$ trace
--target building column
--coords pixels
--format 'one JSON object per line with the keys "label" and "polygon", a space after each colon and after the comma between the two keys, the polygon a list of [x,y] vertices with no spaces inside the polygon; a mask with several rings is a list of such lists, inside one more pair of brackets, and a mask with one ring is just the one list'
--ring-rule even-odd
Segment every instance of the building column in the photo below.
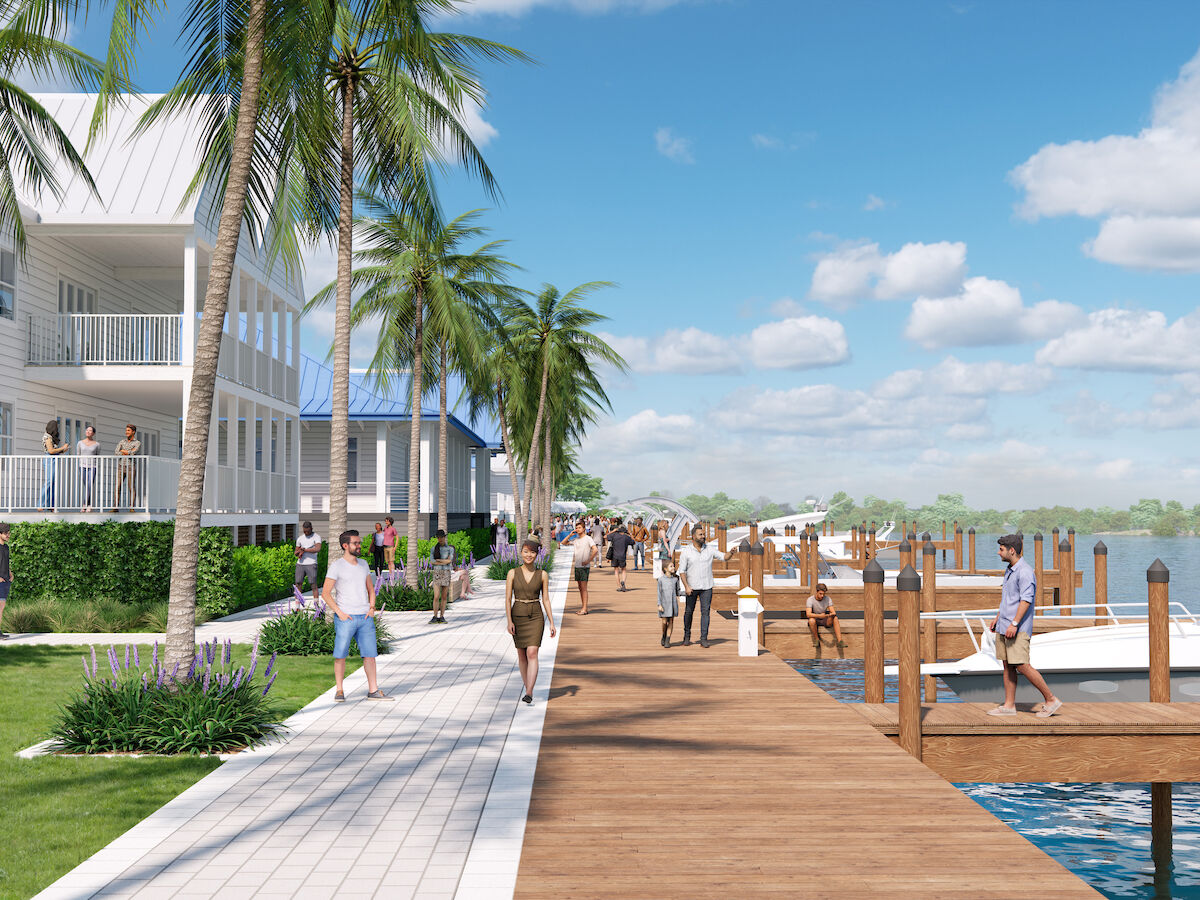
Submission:
{"label": "building column", "polygon": [[476,448],[474,452],[475,462],[475,495],[474,512],[482,513],[490,520],[490,506],[491,486],[490,482],[491,468],[491,452],[486,448]]}
{"label": "building column", "polygon": [[387,475],[388,427],[385,422],[380,421],[376,423],[375,476],[376,511],[390,512],[390,500],[387,488]]}
{"label": "building column", "polygon": [[250,474],[248,479],[249,485],[248,497],[240,498],[243,510],[250,512],[258,510],[255,459],[257,428],[257,408],[254,401],[245,401],[245,416],[244,443],[246,467]]}
{"label": "building column", "polygon": [[227,422],[226,447],[228,474],[232,481],[230,492],[232,503],[231,511],[239,510],[238,487],[238,449],[239,427],[239,398],[232,393],[225,396]]}
{"label": "building column", "polygon": [[197,293],[197,247],[195,234],[188,234],[184,240],[183,267],[183,307],[181,337],[181,364],[186,367],[192,366],[194,362],[196,331]]}
{"label": "building column", "polygon": [[[417,512],[422,513],[436,513],[436,505],[437,493],[435,484],[437,468],[436,455],[436,438],[428,424],[422,421],[420,429],[420,489],[418,501]],[[410,507],[412,493],[410,484]]]}

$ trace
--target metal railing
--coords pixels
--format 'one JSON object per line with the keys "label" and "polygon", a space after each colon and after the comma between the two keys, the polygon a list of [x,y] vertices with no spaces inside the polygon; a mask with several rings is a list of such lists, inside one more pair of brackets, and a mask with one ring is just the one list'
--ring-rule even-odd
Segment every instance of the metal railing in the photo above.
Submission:
{"label": "metal railing", "polygon": [[27,363],[33,365],[79,366],[84,365],[180,365],[181,358],[182,315],[100,314],[72,314],[52,316],[29,315]]}
{"label": "metal railing", "polygon": [[9,512],[112,510],[126,510],[149,513],[171,512],[175,507],[180,471],[179,460],[140,456],[64,456],[0,456],[0,511]]}
{"label": "metal railing", "polygon": [[[404,512],[408,511],[409,493],[409,482],[384,482],[384,508],[380,510],[376,495],[376,483],[360,481],[348,483],[347,504],[348,512],[373,514],[391,512]],[[329,509],[329,482],[300,482],[300,512],[328,513]]]}

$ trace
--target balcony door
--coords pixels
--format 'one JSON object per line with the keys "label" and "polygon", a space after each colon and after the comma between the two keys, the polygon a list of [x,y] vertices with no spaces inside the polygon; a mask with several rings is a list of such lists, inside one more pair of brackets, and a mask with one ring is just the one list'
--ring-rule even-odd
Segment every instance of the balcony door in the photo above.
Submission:
{"label": "balcony door", "polygon": [[76,316],[93,315],[97,312],[96,291],[60,278],[58,288],[58,310],[63,353],[68,361],[78,361],[84,363],[96,358],[98,353],[102,351],[102,338],[92,319],[72,319]]}
{"label": "balcony door", "polygon": [[59,413],[56,418],[59,425],[61,441],[70,445],[69,453],[73,455],[76,451],[76,445],[84,436],[87,427],[96,425],[94,417],[81,416],[73,413]]}

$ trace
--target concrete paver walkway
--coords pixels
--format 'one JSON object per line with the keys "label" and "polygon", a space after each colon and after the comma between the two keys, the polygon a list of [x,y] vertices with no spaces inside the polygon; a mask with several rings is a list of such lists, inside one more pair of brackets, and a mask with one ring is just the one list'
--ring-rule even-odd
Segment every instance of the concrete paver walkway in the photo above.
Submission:
{"label": "concrete paver walkway", "polygon": [[[511,898],[557,644],[547,636],[542,651],[543,671],[532,708],[518,701],[522,691],[512,641],[504,625],[502,584],[477,580],[477,595],[452,604],[446,626],[426,625],[428,613],[388,614],[396,638],[391,655],[379,657],[379,680],[395,703],[365,702],[365,680],[360,670],[346,680],[347,703],[333,703],[331,690],[292,718],[290,740],[236,756],[37,896],[57,900],[109,897],[155,898],[330,897]],[[570,558],[562,553],[550,582],[556,618],[561,618]]]}

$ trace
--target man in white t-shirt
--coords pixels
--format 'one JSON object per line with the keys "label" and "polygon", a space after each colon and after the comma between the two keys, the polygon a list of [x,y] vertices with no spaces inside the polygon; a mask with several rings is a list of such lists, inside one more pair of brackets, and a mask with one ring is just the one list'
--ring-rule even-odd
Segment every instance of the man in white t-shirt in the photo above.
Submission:
{"label": "man in white t-shirt", "polygon": [[314,600],[321,601],[321,587],[317,580],[318,557],[321,546],[321,538],[319,534],[315,533],[311,521],[305,521],[302,525],[302,533],[297,539],[294,553],[297,559],[294,576],[294,584],[298,589],[303,590],[303,581],[306,575],[313,592]]}
{"label": "man in white t-shirt", "polygon": [[335,701],[345,701],[343,686],[347,658],[351,641],[356,639],[363,662],[363,668],[368,684],[367,700],[390,701],[395,699],[385,694],[377,685],[375,609],[374,585],[368,564],[359,558],[362,542],[358,530],[347,530],[338,537],[343,554],[329,565],[324,586],[328,605],[335,615],[334,668],[336,686]]}
{"label": "man in white t-shirt", "polygon": [[828,595],[828,587],[823,583],[817,583],[813,595],[808,598],[806,605],[807,609],[806,613],[814,648],[819,646],[819,627],[831,628],[834,633],[837,646],[844,649],[846,644],[842,637],[839,620],[836,611],[833,607],[832,600]]}
{"label": "man in white t-shirt", "polygon": [[574,576],[581,599],[581,608],[576,614],[584,615],[588,614],[588,581],[591,564],[599,557],[599,549],[595,541],[587,535],[585,523],[580,519],[575,526],[575,531],[563,540],[559,546],[573,545],[573,558]]}

